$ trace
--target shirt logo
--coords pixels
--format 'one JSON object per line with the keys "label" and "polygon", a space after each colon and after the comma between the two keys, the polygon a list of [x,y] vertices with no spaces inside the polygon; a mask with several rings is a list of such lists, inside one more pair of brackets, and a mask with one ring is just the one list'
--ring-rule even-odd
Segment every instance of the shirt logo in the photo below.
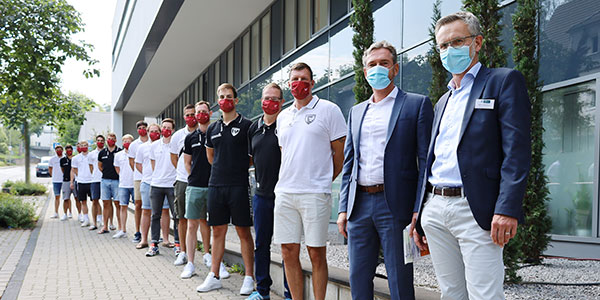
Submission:
{"label": "shirt logo", "polygon": [[233,127],[231,130],[231,132],[232,136],[236,136],[240,131],[240,128]]}
{"label": "shirt logo", "polygon": [[307,124],[311,124],[316,118],[316,115],[314,114],[309,114],[305,116],[305,121]]}

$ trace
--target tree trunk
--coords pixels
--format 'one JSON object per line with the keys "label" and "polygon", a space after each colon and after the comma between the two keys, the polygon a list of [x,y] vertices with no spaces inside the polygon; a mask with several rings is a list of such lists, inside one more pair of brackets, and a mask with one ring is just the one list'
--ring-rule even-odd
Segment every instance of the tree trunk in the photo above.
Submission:
{"label": "tree trunk", "polygon": [[26,183],[30,183],[30,144],[29,125],[27,121],[23,123],[23,136],[25,152],[25,181]]}

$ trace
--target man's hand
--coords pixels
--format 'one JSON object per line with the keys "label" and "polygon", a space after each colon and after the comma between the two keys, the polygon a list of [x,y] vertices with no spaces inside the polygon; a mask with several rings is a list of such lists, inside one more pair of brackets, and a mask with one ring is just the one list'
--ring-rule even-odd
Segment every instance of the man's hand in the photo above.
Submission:
{"label": "man's hand", "polygon": [[427,251],[428,249],[427,241],[425,236],[420,236],[416,229],[415,230],[418,215],[419,214],[415,212],[413,215],[411,223],[409,229],[409,236],[413,238],[414,241],[418,248],[422,251]]}
{"label": "man's hand", "polygon": [[345,238],[349,238],[347,236],[346,225],[347,227],[347,213],[345,212],[343,212],[338,214],[338,218],[337,223],[339,233],[343,235]]}
{"label": "man's hand", "polygon": [[492,221],[491,228],[491,237],[494,243],[501,247],[508,243],[510,239],[516,235],[518,224],[518,220],[515,218],[499,214],[495,214]]}
{"label": "man's hand", "polygon": [[74,190],[74,183],[72,182],[70,182],[70,189],[73,190]]}

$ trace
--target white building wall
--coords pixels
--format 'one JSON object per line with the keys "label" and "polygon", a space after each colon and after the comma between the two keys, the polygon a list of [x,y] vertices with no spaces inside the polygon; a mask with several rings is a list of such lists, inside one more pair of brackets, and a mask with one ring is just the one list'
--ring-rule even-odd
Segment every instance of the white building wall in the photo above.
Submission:
{"label": "white building wall", "polygon": [[102,112],[90,111],[85,114],[86,119],[80,129],[78,137],[78,141],[85,140],[90,141],[94,141],[96,134],[101,134],[105,135],[106,133],[111,132],[110,120],[111,120],[111,112]]}

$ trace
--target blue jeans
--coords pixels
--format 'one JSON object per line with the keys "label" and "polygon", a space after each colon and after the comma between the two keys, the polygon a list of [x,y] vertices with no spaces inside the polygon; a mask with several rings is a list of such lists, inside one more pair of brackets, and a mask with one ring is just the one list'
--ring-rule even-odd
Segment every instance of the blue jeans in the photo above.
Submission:
{"label": "blue jeans", "polygon": [[[272,283],[269,270],[271,261],[270,254],[270,247],[273,234],[274,204],[275,198],[266,197],[254,195],[252,202],[254,220],[255,236],[255,275],[257,283],[257,291],[263,296],[268,296],[270,291],[270,287]],[[285,298],[292,298],[289,289],[285,275],[285,268],[283,268],[284,292]]]}
{"label": "blue jeans", "polygon": [[53,191],[55,196],[57,196],[61,195],[62,183],[63,182],[53,182]]}
{"label": "blue jeans", "polygon": [[119,196],[120,206],[128,206],[131,198],[131,203],[133,203],[134,188],[119,188]]}
{"label": "blue jeans", "polygon": [[112,200],[117,201],[119,200],[118,196],[119,186],[119,180],[109,179],[102,179],[101,182],[101,200]]}

